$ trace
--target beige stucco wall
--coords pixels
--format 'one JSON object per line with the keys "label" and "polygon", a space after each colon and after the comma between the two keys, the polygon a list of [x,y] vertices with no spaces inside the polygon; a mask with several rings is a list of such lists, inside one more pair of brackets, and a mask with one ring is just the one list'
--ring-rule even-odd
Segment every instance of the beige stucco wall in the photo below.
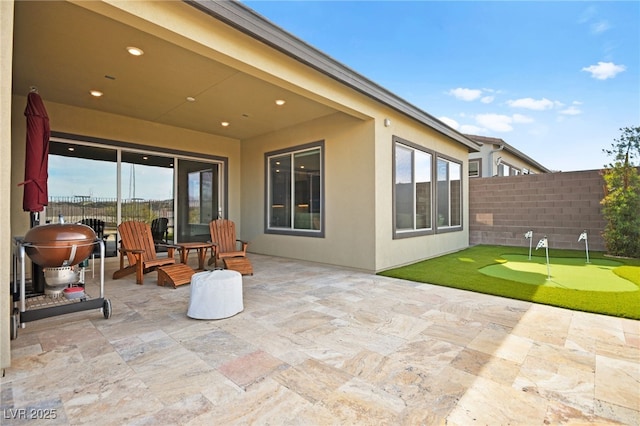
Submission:
{"label": "beige stucco wall", "polygon": [[[48,102],[45,93],[40,92],[49,116],[51,130],[54,131],[117,141],[146,145],[219,156],[228,158],[229,217],[239,220],[240,216],[240,147],[239,141],[232,139],[120,116]],[[24,235],[29,226],[29,214],[22,211],[22,190],[16,185],[23,180],[25,151],[26,121],[23,114],[26,103],[26,97],[14,96],[12,108],[12,144],[11,161],[14,166],[11,173],[11,216],[12,220],[11,235]]]}
{"label": "beige stucco wall", "polygon": [[[251,242],[250,252],[308,260],[372,271],[377,271],[431,257],[465,247],[468,241],[467,216],[462,231],[396,240],[392,240],[392,166],[393,162],[392,137],[396,135],[450,157],[464,159],[467,151],[458,144],[401,116],[380,110],[376,116],[391,117],[392,125],[385,128],[382,120],[360,120],[340,112],[309,123],[241,142],[234,140],[109,114],[47,102],[45,94],[41,94],[48,110],[52,130],[60,132],[220,156],[229,158],[229,218],[237,222],[239,236]],[[307,143],[325,140],[325,238],[318,238],[264,234],[264,153]],[[22,180],[23,167],[13,167],[11,188],[12,224],[11,235],[23,235],[29,226],[28,215],[21,211],[22,191],[15,185]],[[24,136],[26,132],[23,112],[27,97],[15,96],[13,100],[13,164],[24,164]],[[463,206],[468,205],[466,173],[463,173]]]}
{"label": "beige stucco wall", "polygon": [[0,291],[0,368],[7,368],[10,364],[10,316],[12,309],[12,301],[6,285],[10,282],[12,247],[10,226],[11,210],[11,203],[6,202],[9,198],[11,179],[11,130],[9,124],[11,120],[11,99],[13,27],[13,13],[14,5],[13,1],[0,1],[0,198],[4,201],[0,202],[0,280],[2,291]]}
{"label": "beige stucco wall", "polygon": [[[305,125],[253,139],[242,143],[242,179],[243,183],[242,208],[243,238],[250,241],[250,252],[260,253],[351,267],[374,272],[436,256],[443,253],[459,250],[468,246],[468,216],[464,213],[462,231],[393,240],[393,180],[392,176],[393,158],[393,135],[398,136],[424,146],[440,154],[463,161],[463,212],[468,204],[467,150],[439,134],[388,110],[374,108],[367,112],[380,119],[363,121],[338,113]],[[325,140],[325,238],[264,234],[265,211],[265,172],[264,153],[291,147],[318,140]],[[384,118],[391,118],[391,126],[384,127]]]}
{"label": "beige stucco wall", "polygon": [[[400,115],[387,115],[391,120],[390,127],[384,127],[383,120],[378,120],[376,127],[376,174],[376,272],[411,263],[468,247],[468,217],[467,213],[468,197],[467,149],[436,132]],[[392,167],[393,161],[392,136],[396,136],[434,151],[439,154],[462,161],[463,219],[463,227],[461,231],[438,233],[430,235],[393,240],[393,186]]]}
{"label": "beige stucco wall", "polygon": [[[242,143],[242,179],[243,183],[242,208],[243,238],[250,241],[249,251],[254,252],[369,270],[375,270],[374,183],[373,122],[358,120],[341,113],[337,113],[306,124],[246,141]],[[264,234],[265,214],[265,152],[288,148],[324,139],[325,147],[324,157],[325,207],[325,237],[321,238],[268,234]]]}

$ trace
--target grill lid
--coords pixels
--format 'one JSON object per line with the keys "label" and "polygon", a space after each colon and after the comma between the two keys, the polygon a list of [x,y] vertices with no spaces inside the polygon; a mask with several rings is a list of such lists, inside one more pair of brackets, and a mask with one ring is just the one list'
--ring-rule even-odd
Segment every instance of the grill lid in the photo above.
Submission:
{"label": "grill lid", "polygon": [[29,230],[24,237],[25,249],[26,254],[30,257],[33,262],[46,268],[68,266],[72,266],[80,262],[89,257],[93,250],[93,246],[97,239],[95,232],[91,227],[80,224],[47,224],[34,227]]}
{"label": "grill lid", "polygon": [[65,245],[64,242],[82,242],[91,243],[95,241],[97,237],[92,228],[86,225],[80,224],[46,224],[31,228],[26,234],[24,238],[24,242],[36,245],[40,244],[44,245],[52,243],[59,245]]}

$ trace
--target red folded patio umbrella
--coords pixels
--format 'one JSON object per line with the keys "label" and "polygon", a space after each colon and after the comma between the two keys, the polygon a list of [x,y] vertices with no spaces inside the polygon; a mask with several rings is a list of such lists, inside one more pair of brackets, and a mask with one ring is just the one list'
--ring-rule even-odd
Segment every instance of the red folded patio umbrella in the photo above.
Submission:
{"label": "red folded patio umbrella", "polygon": [[48,175],[48,160],[50,131],[48,115],[43,102],[37,91],[33,89],[28,95],[26,108],[24,113],[27,119],[25,170],[24,181],[18,185],[24,185],[23,204],[23,210],[31,212],[41,212],[48,203],[48,189],[47,185]]}

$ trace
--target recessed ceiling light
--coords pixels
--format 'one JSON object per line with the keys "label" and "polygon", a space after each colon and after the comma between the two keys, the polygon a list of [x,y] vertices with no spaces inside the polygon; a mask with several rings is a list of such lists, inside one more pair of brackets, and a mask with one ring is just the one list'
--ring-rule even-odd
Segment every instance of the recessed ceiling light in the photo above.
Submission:
{"label": "recessed ceiling light", "polygon": [[194,98],[195,97],[190,96],[186,97],[186,100],[189,102],[195,102],[196,99]]}
{"label": "recessed ceiling light", "polygon": [[136,47],[130,46],[126,48],[128,52],[129,53],[134,56],[140,56],[144,54],[144,51],[141,49]]}
{"label": "recessed ceiling light", "polygon": [[99,97],[103,96],[103,92],[102,92],[98,90],[90,90],[90,94],[95,97]]}
{"label": "recessed ceiling light", "polygon": [[220,123],[222,125],[220,126],[227,127],[231,124],[228,122],[224,121]]}
{"label": "recessed ceiling light", "polygon": [[281,106],[285,104],[286,102],[285,100],[279,99],[275,101],[276,105]]}
{"label": "recessed ceiling light", "polygon": [[75,151],[75,148],[73,147],[68,147],[68,151]]}
{"label": "recessed ceiling light", "polygon": [[143,160],[148,160],[148,156],[143,156],[143,158],[142,156]]}

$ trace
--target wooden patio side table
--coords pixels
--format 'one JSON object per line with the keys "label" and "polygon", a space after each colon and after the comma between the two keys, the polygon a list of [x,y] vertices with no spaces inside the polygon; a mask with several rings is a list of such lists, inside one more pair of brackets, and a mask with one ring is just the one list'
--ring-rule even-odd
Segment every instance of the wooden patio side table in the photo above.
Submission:
{"label": "wooden patio side table", "polygon": [[185,242],[176,244],[180,249],[180,258],[182,264],[187,264],[189,251],[193,249],[197,250],[198,256],[198,270],[204,270],[204,267],[207,249],[212,248],[214,244],[203,242]]}

